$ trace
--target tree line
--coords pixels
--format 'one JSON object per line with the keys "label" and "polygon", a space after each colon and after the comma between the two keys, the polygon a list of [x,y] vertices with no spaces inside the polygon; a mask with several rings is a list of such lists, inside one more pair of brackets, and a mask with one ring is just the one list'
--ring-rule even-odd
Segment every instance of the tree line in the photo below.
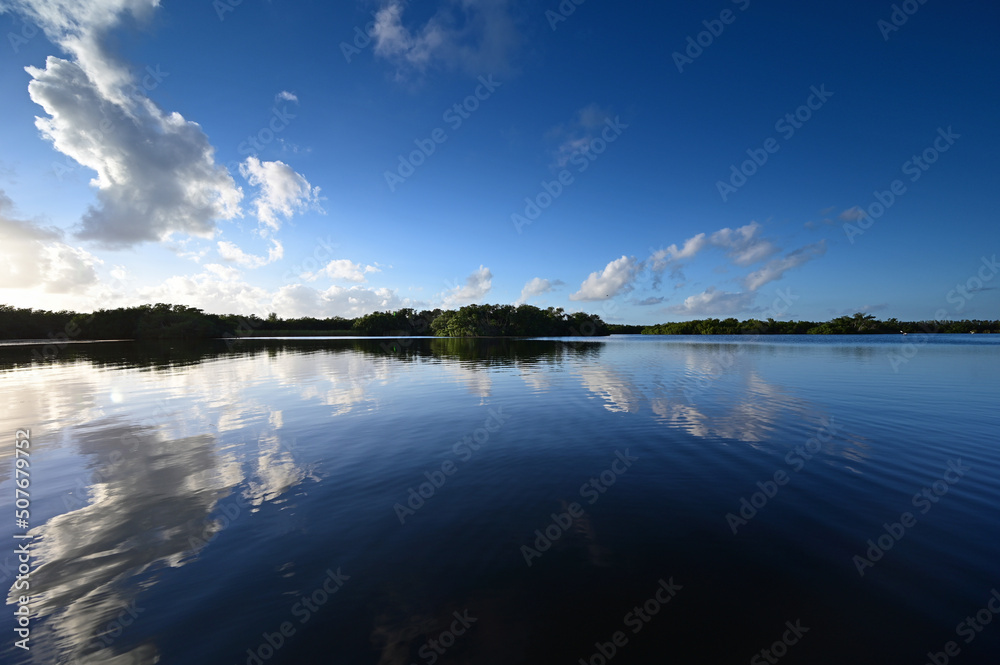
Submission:
{"label": "tree line", "polygon": [[610,334],[608,326],[598,316],[581,313],[567,313],[561,308],[542,309],[529,305],[469,305],[456,310],[416,310],[407,308],[394,311],[376,312],[356,318],[332,317],[325,318],[303,317],[282,319],[272,312],[267,317],[209,314],[198,308],[159,303],[151,305],[99,310],[89,314],[65,310],[53,311],[0,305],[0,339],[100,340],[104,339],[200,339],[271,335],[276,336],[333,335],[486,337],[493,336],[597,336]]}
{"label": "tree line", "polygon": [[777,321],[771,317],[765,320],[749,319],[742,322],[734,318],[720,319],[713,318],[680,322],[672,322],[646,327],[641,330],[641,334],[670,335],[699,335],[776,334],[891,334],[908,333],[1000,333],[1000,320],[927,321],[902,321],[892,318],[882,321],[871,315],[858,312],[852,316],[841,316],[825,322],[799,321]]}
{"label": "tree line", "polygon": [[963,333],[1000,333],[1000,321],[978,320],[946,321],[902,321],[892,318],[882,321],[863,313],[838,317],[827,322],[723,319],[712,318],[647,326],[607,324],[599,316],[581,312],[569,313],[560,308],[543,309],[529,305],[468,305],[455,310],[416,310],[408,308],[376,312],[355,318],[333,317],[324,318],[300,317],[282,319],[272,312],[268,317],[209,314],[198,308],[160,303],[125,308],[103,309],[87,314],[65,310],[53,311],[0,305],[0,339],[96,340],[101,339],[199,339],[253,336],[291,336],[324,335],[477,337],[528,336],[532,337],[601,336],[612,334],[707,335],[724,334],[780,334]]}

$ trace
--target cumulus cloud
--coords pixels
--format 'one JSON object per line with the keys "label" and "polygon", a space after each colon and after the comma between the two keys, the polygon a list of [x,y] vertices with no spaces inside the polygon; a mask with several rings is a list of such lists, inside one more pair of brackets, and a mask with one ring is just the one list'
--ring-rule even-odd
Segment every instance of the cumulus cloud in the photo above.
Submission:
{"label": "cumulus cloud", "polygon": [[15,219],[12,200],[0,189],[0,289],[35,289],[52,294],[81,294],[86,292],[99,281],[95,267],[103,262],[85,250],[64,243],[62,230],[44,227],[29,221]]}
{"label": "cumulus cloud", "polygon": [[459,306],[473,303],[485,296],[492,289],[492,274],[490,269],[481,265],[479,269],[471,274],[464,285],[457,285],[444,294],[443,301],[448,306]]}
{"label": "cumulus cloud", "polygon": [[160,0],[95,0],[84,2],[77,0],[6,0],[0,4],[0,8],[9,9],[19,12],[41,28],[50,41],[60,46],[73,56],[103,96],[109,99],[121,101],[126,95],[124,88],[132,83],[132,76],[127,67],[117,61],[105,46],[107,33],[120,24],[125,15],[129,14],[139,22],[146,22],[160,4]]}
{"label": "cumulus cloud", "polygon": [[[40,133],[57,150],[97,174],[90,182],[96,189],[96,201],[81,218],[78,237],[109,247],[127,247],[145,242],[166,240],[176,233],[205,238],[215,237],[218,221],[242,216],[243,192],[226,168],[215,163],[215,151],[199,124],[162,109],[147,96],[171,75],[157,64],[135,73],[111,51],[112,33],[128,20],[145,21],[159,5],[159,0],[0,0],[3,8],[17,11],[42,28],[49,39],[70,54],[68,59],[49,55],[43,67],[28,66],[30,97],[47,115],[35,119]],[[253,205],[265,228],[276,231],[281,221],[319,201],[319,191],[283,163],[249,161],[240,166],[251,185],[262,188]],[[276,98],[296,102],[295,94],[281,90]]]}
{"label": "cumulus cloud", "polygon": [[4,7],[18,11],[43,29],[49,40],[63,48],[72,58],[47,57],[44,67],[25,67],[31,78],[28,89],[31,98],[49,117],[36,117],[36,126],[54,148],[98,174],[90,183],[97,188],[97,201],[82,218],[79,236],[110,246],[125,246],[163,239],[176,232],[205,237],[213,235],[216,220],[239,216],[242,193],[226,170],[214,163],[214,151],[199,126],[176,113],[166,113],[145,95],[170,75],[157,65],[135,75],[107,49],[108,35],[128,16],[144,22],[159,5],[158,0],[96,0],[88,3],[69,0],[9,0]]}
{"label": "cumulus cloud", "polygon": [[384,288],[373,289],[358,285],[347,287],[333,285],[325,290],[302,284],[289,284],[270,291],[247,282],[242,272],[237,267],[218,264],[208,264],[197,274],[172,276],[156,286],[136,290],[136,300],[140,302],[169,302],[201,308],[208,312],[249,314],[254,313],[263,316],[272,311],[285,318],[307,316],[323,317],[340,316],[352,318],[377,311],[394,310],[423,304],[399,296],[394,289]]}
{"label": "cumulus cloud", "polygon": [[615,296],[621,293],[626,293],[632,289],[632,285],[638,273],[640,265],[634,257],[623,256],[610,262],[603,271],[594,272],[582,283],[579,291],[570,295],[570,300],[577,301],[589,301],[604,300]]}
{"label": "cumulus cloud", "polygon": [[703,292],[690,296],[684,300],[682,304],[667,308],[669,311],[680,315],[697,318],[727,316],[736,316],[751,309],[754,298],[754,293],[734,293],[716,290],[714,286],[710,287]]}
{"label": "cumulus cloud", "polygon": [[565,283],[559,280],[551,281],[550,280],[536,277],[526,283],[522,290],[520,298],[514,304],[524,304],[530,299],[552,291],[559,286],[561,286]]}
{"label": "cumulus cloud", "polygon": [[826,254],[826,241],[822,241],[797,249],[780,258],[772,260],[759,269],[749,274],[744,280],[744,286],[750,291],[755,291],[765,284],[778,280],[789,270],[802,265],[813,259]]}
{"label": "cumulus cloud", "polygon": [[287,91],[280,91],[275,97],[275,101],[288,101],[293,102],[297,104],[299,101],[298,97],[294,93]]}
{"label": "cumulus cloud", "polygon": [[686,240],[680,247],[676,243],[657,251],[652,256],[652,267],[654,271],[662,271],[672,264],[691,259],[707,248],[712,247],[723,249],[734,264],[741,266],[746,266],[760,261],[775,253],[777,249],[770,241],[760,237],[761,226],[756,221],[737,228],[723,228],[711,234],[700,233]]}
{"label": "cumulus cloud", "polygon": [[376,56],[386,59],[397,67],[397,78],[402,79],[412,72],[423,73],[432,67],[462,70],[469,74],[501,73],[509,70],[511,58],[521,39],[513,15],[513,0],[446,0],[424,24],[410,26],[404,25],[405,0],[390,0],[376,14],[374,37],[374,51]]}
{"label": "cumulus cloud", "polygon": [[158,285],[138,289],[137,293],[142,302],[167,302],[202,308],[206,311],[216,313],[255,313],[262,316],[267,313],[271,295],[263,288],[251,285],[244,281],[240,270],[234,267],[220,264],[206,264],[202,272],[192,275],[181,275],[171,276]]}
{"label": "cumulus cloud", "polygon": [[372,289],[356,285],[348,287],[334,285],[325,290],[320,290],[299,284],[283,286],[277,291],[270,304],[271,310],[286,318],[306,316],[324,317],[339,316],[347,318],[354,318],[377,311],[397,310],[401,308],[413,306],[417,304],[407,299],[399,297],[394,290],[386,288]]}
{"label": "cumulus cloud", "polygon": [[97,204],[90,207],[81,221],[79,236],[109,246],[125,246],[164,239],[177,232],[204,237],[214,235],[216,219],[230,219],[238,215],[243,194],[227,171],[214,163],[214,149],[199,126],[176,113],[165,113],[150,100],[140,96],[108,95],[80,64],[49,55],[44,68],[26,67],[30,76],[29,95],[50,117],[36,117],[36,126],[55,149],[98,174],[90,183],[97,188]]}
{"label": "cumulus cloud", "polygon": [[246,253],[234,243],[227,241],[219,241],[217,244],[219,254],[226,262],[233,262],[245,268],[257,268],[274,262],[282,258],[284,254],[282,245],[279,241],[272,239],[270,248],[267,257],[263,257]]}
{"label": "cumulus cloud", "polygon": [[319,187],[312,187],[308,181],[282,161],[261,162],[257,157],[249,157],[240,166],[240,172],[251,184],[260,188],[260,193],[251,201],[258,220],[272,230],[278,230],[281,225],[280,217],[289,218],[297,212],[301,212],[311,208],[321,211],[319,204],[321,200]]}
{"label": "cumulus cloud", "polygon": [[325,266],[315,273],[308,273],[302,277],[312,282],[321,275],[325,275],[333,279],[357,282],[366,282],[365,274],[376,272],[380,272],[380,268],[374,265],[369,265],[363,266],[359,263],[355,263],[347,259],[337,259],[331,261]]}

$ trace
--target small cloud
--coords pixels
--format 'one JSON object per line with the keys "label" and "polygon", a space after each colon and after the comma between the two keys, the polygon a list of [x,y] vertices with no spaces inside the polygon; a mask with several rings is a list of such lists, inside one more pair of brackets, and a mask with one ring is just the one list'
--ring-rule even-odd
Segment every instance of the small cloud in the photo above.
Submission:
{"label": "small cloud", "polygon": [[434,66],[452,70],[463,70],[474,77],[489,73],[500,74],[511,70],[510,63],[514,52],[523,39],[516,23],[513,0],[448,0],[438,4],[437,10],[421,25],[410,27],[404,24],[406,0],[388,0],[376,14],[373,39],[375,55],[392,63],[397,67],[396,78],[402,80],[412,73],[422,74]]}
{"label": "small cloud", "polygon": [[558,141],[558,145],[552,150],[555,166],[560,168],[564,167],[576,156],[586,154],[591,148],[592,141],[597,137],[607,121],[612,119],[611,111],[600,108],[595,102],[577,111],[571,123],[558,125],[547,132],[547,139]]}
{"label": "small cloud", "polygon": [[260,191],[252,203],[259,221],[271,230],[278,230],[282,224],[278,217],[290,218],[294,214],[312,208],[322,213],[320,187],[312,187],[308,181],[282,161],[273,161],[261,162],[257,157],[248,157],[240,166],[240,173],[254,186],[259,187]]}
{"label": "small cloud", "polygon": [[266,258],[246,253],[234,243],[227,241],[219,241],[217,244],[218,252],[223,259],[228,262],[233,262],[245,268],[256,268],[264,266],[283,258],[283,247],[281,243],[275,239],[271,239],[272,245]]}
{"label": "small cloud", "polygon": [[523,288],[520,297],[515,304],[524,304],[530,299],[552,291],[565,283],[559,280],[552,281],[536,277],[528,282]]}
{"label": "small cloud", "polygon": [[367,281],[365,275],[375,272],[380,272],[380,268],[375,265],[368,265],[364,266],[346,259],[331,260],[325,267],[315,273],[303,275],[304,278],[310,281],[314,281],[319,275],[325,275],[336,280],[341,280],[361,283]]}
{"label": "small cloud", "polygon": [[858,206],[855,206],[845,210],[839,214],[839,217],[842,221],[849,222],[859,221],[868,215],[863,209]]}
{"label": "small cloud", "polygon": [[744,279],[744,285],[750,291],[755,291],[766,284],[781,278],[785,272],[793,268],[800,266],[817,257],[824,255],[826,251],[826,240],[821,241],[793,251],[779,259],[774,259],[758,270],[751,273]]}
{"label": "small cloud", "polygon": [[641,266],[635,258],[624,256],[609,263],[603,271],[591,273],[587,279],[582,283],[579,291],[570,295],[569,299],[575,301],[589,301],[606,300],[619,294],[629,292]]}
{"label": "small cloud", "polygon": [[659,304],[663,303],[667,299],[664,297],[648,297],[642,300],[634,302],[635,305],[640,306],[650,306]]}
{"label": "small cloud", "polygon": [[470,304],[480,299],[490,291],[492,286],[492,274],[490,269],[481,265],[479,269],[471,274],[466,280],[466,284],[453,287],[444,295],[443,300],[446,305],[463,305]]}
{"label": "small cloud", "polygon": [[288,91],[280,91],[275,97],[275,101],[289,101],[298,104],[299,100],[295,94]]}
{"label": "small cloud", "polygon": [[714,287],[710,287],[703,292],[690,296],[680,305],[669,307],[668,311],[678,314],[697,318],[715,316],[734,316],[749,311],[753,303],[755,295],[751,293],[735,293],[719,291]]}
{"label": "small cloud", "polygon": [[700,233],[688,239],[680,246],[673,244],[666,248],[654,252],[652,256],[652,269],[656,272],[662,271],[669,266],[674,267],[678,262],[692,259],[707,248],[713,247],[725,250],[730,259],[737,265],[744,266],[758,262],[779,251],[770,241],[760,237],[761,225],[755,221],[751,223],[737,228],[723,228],[711,234]]}

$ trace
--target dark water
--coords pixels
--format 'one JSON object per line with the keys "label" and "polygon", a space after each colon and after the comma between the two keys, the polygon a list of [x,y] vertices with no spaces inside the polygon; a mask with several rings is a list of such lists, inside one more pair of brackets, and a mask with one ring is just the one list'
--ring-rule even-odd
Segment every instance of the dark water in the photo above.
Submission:
{"label": "dark water", "polygon": [[221,345],[162,348],[116,343],[66,346],[53,361],[31,363],[31,347],[0,348],[0,431],[4,431],[0,485],[7,545],[0,552],[4,586],[15,584],[14,443],[17,428],[31,428],[31,652],[14,647],[15,590],[0,621],[3,663],[348,663],[389,665],[471,663],[929,663],[997,663],[1000,652],[1000,415],[1000,337],[970,336],[730,338],[620,337],[597,340],[354,340],[248,341],[232,351]]}

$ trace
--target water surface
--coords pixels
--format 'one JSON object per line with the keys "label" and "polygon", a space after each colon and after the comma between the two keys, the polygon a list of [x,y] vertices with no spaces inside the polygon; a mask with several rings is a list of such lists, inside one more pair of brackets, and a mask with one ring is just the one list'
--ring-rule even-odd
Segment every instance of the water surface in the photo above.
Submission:
{"label": "water surface", "polygon": [[[3,613],[0,661],[14,663],[427,663],[748,663],[764,649],[790,663],[923,663],[953,640],[961,663],[992,663],[1000,648],[1000,620],[987,605],[1000,583],[999,444],[1000,338],[942,336],[620,337],[586,340],[319,339],[163,346],[122,343],[70,345],[41,362],[27,345],[0,348],[1,497],[6,516],[14,511],[14,431],[31,429],[32,651],[13,647],[13,604]],[[11,589],[18,563],[11,547],[0,553],[0,576]]]}

